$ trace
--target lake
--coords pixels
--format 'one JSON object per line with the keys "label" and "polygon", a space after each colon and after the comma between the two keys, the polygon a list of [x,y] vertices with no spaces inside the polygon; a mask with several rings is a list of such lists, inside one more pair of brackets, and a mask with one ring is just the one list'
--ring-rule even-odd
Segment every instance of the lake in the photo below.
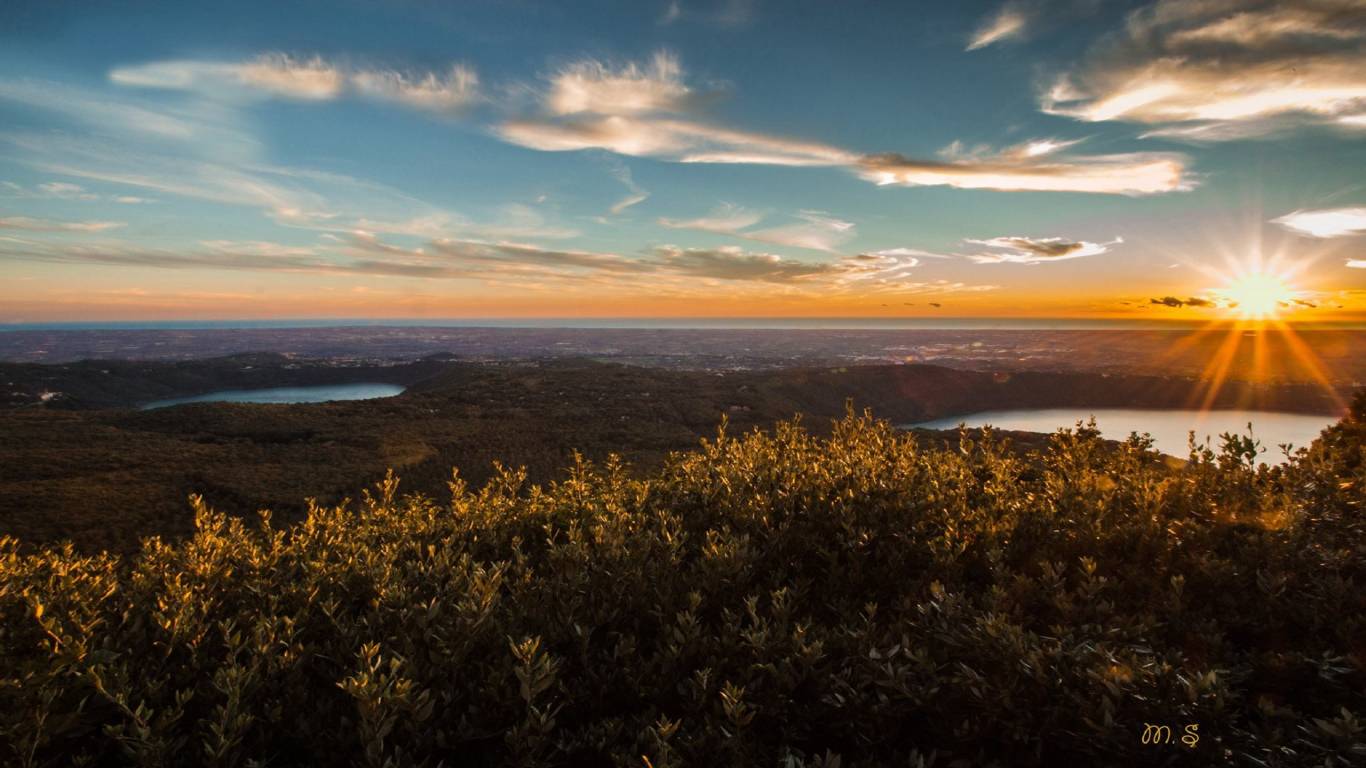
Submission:
{"label": "lake", "polygon": [[347,384],[216,391],[201,395],[154,401],[140,406],[143,410],[160,408],[191,403],[220,402],[284,404],[289,403],[314,403],[344,400],[359,400],[391,397],[402,393],[405,388],[399,385],[380,383]]}
{"label": "lake", "polygon": [[1148,433],[1154,438],[1156,450],[1182,458],[1188,457],[1188,432],[1195,430],[1198,442],[1209,436],[1211,446],[1217,451],[1219,447],[1218,435],[1227,432],[1245,435],[1250,421],[1253,435],[1265,450],[1258,458],[1269,464],[1283,463],[1284,458],[1277,446],[1286,442],[1298,447],[1307,446],[1326,427],[1337,421],[1336,417],[1274,412],[1232,410],[1218,411],[1063,408],[991,411],[934,420],[908,426],[932,429],[954,429],[962,422],[971,427],[990,425],[1001,429],[1051,433],[1062,427],[1073,427],[1078,420],[1085,421],[1094,415],[1103,437],[1123,441],[1131,432]]}

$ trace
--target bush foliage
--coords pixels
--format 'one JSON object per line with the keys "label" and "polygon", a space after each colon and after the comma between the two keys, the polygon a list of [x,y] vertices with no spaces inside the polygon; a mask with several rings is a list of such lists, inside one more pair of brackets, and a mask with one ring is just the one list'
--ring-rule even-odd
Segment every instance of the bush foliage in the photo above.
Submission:
{"label": "bush foliage", "polygon": [[[989,433],[963,433],[955,446],[926,446],[865,414],[852,413],[819,439],[794,422],[735,438],[722,433],[645,478],[633,480],[618,462],[574,464],[556,484],[527,487],[521,472],[502,469],[478,492],[453,478],[449,502],[401,494],[393,477],[356,503],[312,508],[306,520],[287,529],[223,516],[196,501],[197,533],[180,543],[148,539],[137,556],[83,555],[68,547],[28,553],[13,539],[0,540],[0,761],[7,765],[681,766],[686,765],[850,766],[1187,764],[1348,765],[1366,758],[1366,395],[1347,418],[1281,468],[1258,465],[1249,439],[1226,435],[1222,449],[1194,448],[1189,464],[1171,466],[1138,435],[1119,445],[1102,442],[1092,424],[1057,433],[1046,450],[1022,455]],[[1172,743],[1144,744],[1146,725],[1170,726]]]}

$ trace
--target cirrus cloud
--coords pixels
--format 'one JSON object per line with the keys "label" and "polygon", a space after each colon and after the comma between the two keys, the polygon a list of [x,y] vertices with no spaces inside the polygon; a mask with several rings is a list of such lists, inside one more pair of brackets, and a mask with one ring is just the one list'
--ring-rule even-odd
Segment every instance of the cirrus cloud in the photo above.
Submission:
{"label": "cirrus cloud", "polygon": [[479,79],[474,69],[462,64],[454,64],[445,72],[424,71],[416,72],[393,69],[349,66],[317,56],[299,57],[272,51],[244,61],[169,60],[116,68],[110,74],[110,81],[120,85],[145,88],[192,91],[218,98],[247,98],[258,95],[307,101],[327,101],[352,93],[365,97],[434,112],[458,112],[480,101]]}
{"label": "cirrus cloud", "polygon": [[0,217],[0,230],[17,230],[33,232],[46,232],[59,233],[63,232],[80,233],[96,233],[124,227],[127,223],[110,221],[64,221],[21,216]]}
{"label": "cirrus cloud", "polygon": [[647,157],[685,163],[773,165],[799,167],[843,167],[879,185],[934,186],[1011,191],[1061,191],[1137,195],[1189,189],[1194,184],[1185,171],[1185,157],[1172,153],[1139,153],[1092,156],[1067,154],[1078,140],[1044,139],[1027,142],[995,153],[973,152],[939,161],[915,159],[894,153],[868,155],[822,143],[735,129],[706,122],[692,115],[699,107],[698,91],[687,85],[681,65],[671,55],[657,54],[650,64],[612,68],[593,60],[569,66],[553,77],[541,97],[541,114],[508,120],[494,127],[494,133],[507,142],[537,150],[562,152],[598,149],[633,157]]}
{"label": "cirrus cloud", "polygon": [[1265,135],[1305,123],[1334,123],[1346,127],[1361,125],[1366,106],[1366,8],[1359,0],[1316,0],[1292,4],[1267,0],[1162,0],[1131,14],[1122,33],[1097,47],[1080,67],[1058,78],[1042,100],[1043,111],[1090,122],[1115,120],[1155,125],[1146,135],[1200,141],[1217,141]]}
{"label": "cirrus cloud", "polygon": [[723,204],[705,216],[693,219],[659,218],[657,223],[665,227],[676,229],[689,229],[727,235],[754,241],[818,251],[832,252],[855,235],[856,225],[823,212],[806,210],[798,212],[794,217],[799,222],[760,229],[748,229],[764,219],[763,214],[729,204]]}
{"label": "cirrus cloud", "polygon": [[1016,5],[1008,3],[983,22],[972,35],[965,50],[973,51],[1007,39],[1018,38],[1024,34],[1028,19],[1024,11]]}
{"label": "cirrus cloud", "polygon": [[1133,195],[1145,195],[1192,189],[1195,182],[1186,174],[1185,158],[1179,154],[1151,152],[1080,156],[1056,154],[1052,151],[1041,151],[1030,154],[1027,149],[1013,148],[991,156],[977,156],[936,160],[915,159],[894,153],[866,156],[859,161],[858,170],[860,176],[881,186],[947,186],[965,189],[984,189],[1004,191],[1038,191]]}

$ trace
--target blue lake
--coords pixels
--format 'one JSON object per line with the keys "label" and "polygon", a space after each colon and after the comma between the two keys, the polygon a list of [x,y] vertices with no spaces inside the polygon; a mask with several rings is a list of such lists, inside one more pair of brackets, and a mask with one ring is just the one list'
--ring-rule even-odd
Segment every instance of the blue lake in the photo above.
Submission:
{"label": "blue lake", "polygon": [[1314,440],[1322,429],[1336,422],[1333,416],[1235,410],[1216,411],[1063,408],[991,411],[940,419],[907,426],[935,429],[955,429],[961,422],[970,427],[990,425],[1000,429],[1050,433],[1062,427],[1070,428],[1094,416],[1102,435],[1108,439],[1123,440],[1132,432],[1149,433],[1154,439],[1154,447],[1164,453],[1182,458],[1188,457],[1188,433],[1194,430],[1198,443],[1210,437],[1210,445],[1217,451],[1220,445],[1219,434],[1228,432],[1245,435],[1251,422],[1252,433],[1264,450],[1258,459],[1272,465],[1285,461],[1277,445],[1287,443],[1302,448]]}
{"label": "blue lake", "polygon": [[289,403],[314,403],[344,400],[359,400],[391,397],[402,393],[405,388],[399,385],[379,383],[357,383],[351,384],[269,388],[244,390],[224,390],[194,396],[154,401],[140,406],[143,410],[159,408],[191,403],[220,402],[284,404]]}

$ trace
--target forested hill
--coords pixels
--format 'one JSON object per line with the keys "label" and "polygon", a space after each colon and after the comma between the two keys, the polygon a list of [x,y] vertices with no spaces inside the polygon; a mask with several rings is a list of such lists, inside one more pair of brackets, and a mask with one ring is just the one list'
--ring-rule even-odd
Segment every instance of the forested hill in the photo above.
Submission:
{"label": "forested hill", "polygon": [[[461,362],[438,358],[391,365],[259,355],[190,362],[87,362],[54,366],[0,365],[0,377],[29,398],[0,415],[0,531],[32,543],[73,539],[81,548],[131,550],[145,535],[184,536],[192,529],[186,497],[197,492],[223,511],[246,515],[271,507],[280,519],[298,519],[310,498],[333,504],[380,479],[390,467],[403,474],[406,488],[440,496],[454,466],[477,487],[490,477],[495,461],[526,469],[532,481],[556,480],[576,451],[596,460],[618,453],[638,472],[658,468],[670,451],[691,449],[726,417],[735,429],[766,428],[800,414],[812,430],[823,431],[851,402],[897,424],[981,410],[1023,407],[1189,407],[1203,403],[1204,384],[1192,379],[1036,372],[987,373],[918,365],[824,368],[720,373],[633,367],[580,360],[514,364]],[[290,405],[198,404],[148,411],[130,409],[145,400],[229,389],[348,382],[391,382],[410,386],[403,395],[381,400]],[[1232,382],[1221,390],[1212,404],[1331,414],[1335,402],[1322,391],[1305,385],[1255,387]]]}

